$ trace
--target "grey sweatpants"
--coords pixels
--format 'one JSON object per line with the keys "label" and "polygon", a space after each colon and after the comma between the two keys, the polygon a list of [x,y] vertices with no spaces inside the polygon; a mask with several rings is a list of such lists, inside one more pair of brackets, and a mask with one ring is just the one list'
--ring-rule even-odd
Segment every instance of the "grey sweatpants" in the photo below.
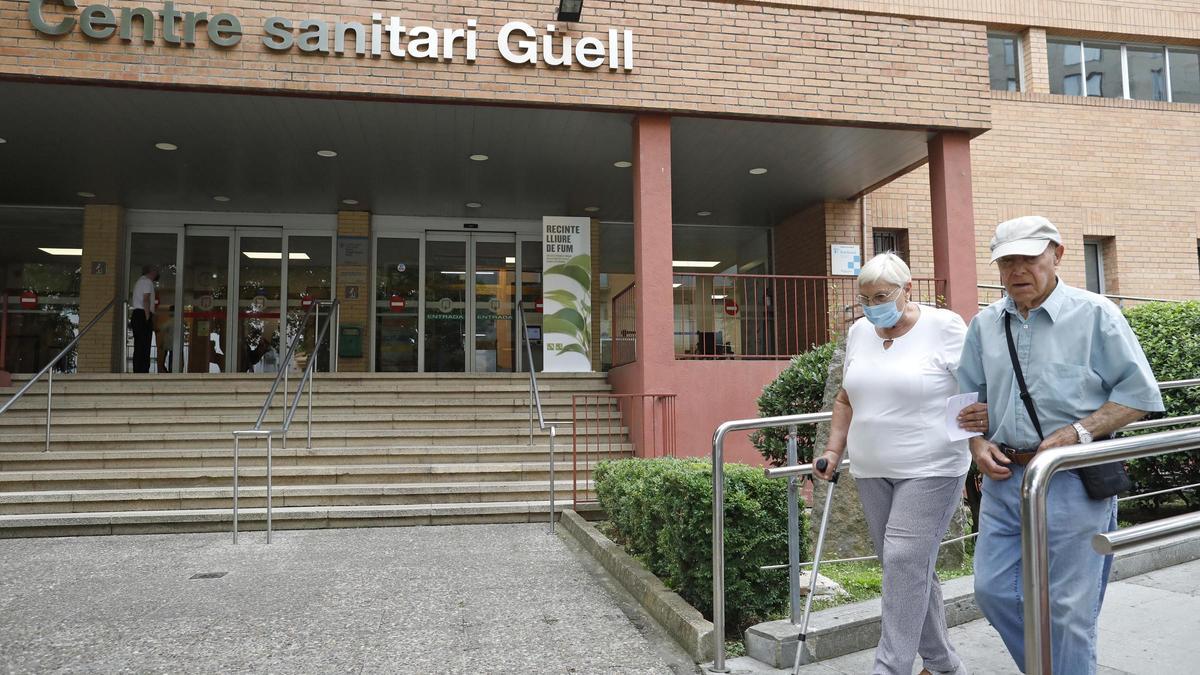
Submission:
{"label": "grey sweatpants", "polygon": [[956,508],[961,504],[965,475],[954,477],[935,477],[910,479],[858,478],[856,483],[876,552],[882,563],[882,628],[872,673],[876,675],[911,674],[916,655],[920,653],[925,668],[937,672],[955,672],[962,664],[948,639],[942,593],[935,569],[939,545]]}

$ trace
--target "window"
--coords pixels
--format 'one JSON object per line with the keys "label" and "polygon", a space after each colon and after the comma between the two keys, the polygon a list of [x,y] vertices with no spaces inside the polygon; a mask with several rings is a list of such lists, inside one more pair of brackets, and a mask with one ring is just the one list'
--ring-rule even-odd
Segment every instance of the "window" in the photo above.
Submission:
{"label": "window", "polygon": [[1121,46],[1094,44],[1084,44],[1084,69],[1087,86],[1087,96],[1095,96],[1107,98],[1124,98],[1124,90],[1122,78]]}
{"label": "window", "polygon": [[1082,58],[1082,44],[1078,42],[1070,42],[1059,40],[1049,40],[1047,49],[1049,66],[1050,88],[1052,94],[1073,95],[1083,95],[1081,86],[1082,78],[1081,64]]}
{"label": "window", "polygon": [[909,259],[908,244],[908,231],[904,229],[873,229],[874,256],[888,252],[893,252],[908,264]]}
{"label": "window", "polygon": [[1193,103],[1200,103],[1200,51],[1186,50],[1169,48],[1169,64],[1171,100],[1176,102]]}
{"label": "window", "polygon": [[[1077,41],[1059,38],[1047,40],[1048,67],[1051,93],[1065,95],[1192,103],[1200,103],[1200,51],[1167,47],[1159,45],[1126,45]],[[997,84],[994,62],[998,57],[991,47],[989,37],[989,58],[994,89]]]}
{"label": "window", "polygon": [[1128,64],[1129,86],[1129,97],[1133,99],[1163,101],[1168,101],[1166,71],[1166,49],[1161,47],[1149,47],[1129,46],[1126,51]]}
{"label": "window", "polygon": [[1086,287],[1091,292],[1101,294],[1105,293],[1102,242],[1097,240],[1084,240],[1084,252]]}
{"label": "window", "polygon": [[1007,91],[1017,91],[1021,90],[1020,81],[1021,66],[1018,40],[1016,36],[999,34],[988,34],[988,45],[990,85],[992,90]]}

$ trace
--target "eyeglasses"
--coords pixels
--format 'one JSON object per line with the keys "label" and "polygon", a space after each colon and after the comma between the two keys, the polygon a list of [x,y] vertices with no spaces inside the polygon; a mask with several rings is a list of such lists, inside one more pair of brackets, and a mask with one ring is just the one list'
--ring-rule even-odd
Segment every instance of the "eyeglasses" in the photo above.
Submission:
{"label": "eyeglasses", "polygon": [[890,293],[878,293],[870,297],[859,294],[856,298],[861,306],[874,306],[883,304],[887,302],[895,300],[904,287],[898,287]]}

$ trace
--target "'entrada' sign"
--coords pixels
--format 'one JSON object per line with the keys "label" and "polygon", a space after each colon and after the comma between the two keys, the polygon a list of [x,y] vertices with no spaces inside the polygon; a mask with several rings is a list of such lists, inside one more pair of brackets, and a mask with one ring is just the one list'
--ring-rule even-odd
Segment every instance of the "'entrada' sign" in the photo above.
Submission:
{"label": "'entrada' sign", "polygon": [[[261,42],[267,49],[279,52],[293,50],[318,54],[381,57],[387,55],[398,59],[475,62],[478,54],[477,20],[469,19],[460,27],[406,26],[400,17],[373,13],[370,22],[312,19],[295,21],[274,15],[263,22]],[[111,8],[97,3],[78,10],[77,0],[30,0],[28,14],[32,26],[42,34],[56,36],[68,34],[77,28],[86,36],[99,41],[116,37],[124,42],[154,44],[160,39],[168,45],[192,46],[205,37],[214,46],[228,48],[239,44],[244,34],[243,24],[234,14],[180,11],[168,0],[158,13],[144,7]],[[497,35],[498,50],[506,62],[520,65],[544,63],[550,66],[570,67],[576,64],[591,71],[605,66],[614,71],[633,71],[634,62],[634,38],[632,30],[610,28],[604,38],[593,36],[574,37],[563,34],[551,23],[541,32],[526,22],[512,21],[503,25]],[[47,5],[59,5],[69,11],[48,18]]]}

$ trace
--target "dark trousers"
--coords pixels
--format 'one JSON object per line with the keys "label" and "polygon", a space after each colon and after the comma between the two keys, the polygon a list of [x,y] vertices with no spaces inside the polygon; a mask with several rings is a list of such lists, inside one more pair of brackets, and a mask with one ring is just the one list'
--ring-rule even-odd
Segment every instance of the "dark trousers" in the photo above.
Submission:
{"label": "dark trousers", "polygon": [[134,339],[133,367],[134,373],[149,373],[150,365],[150,354],[152,330],[152,315],[147,315],[144,310],[136,309],[132,312],[130,324]]}

